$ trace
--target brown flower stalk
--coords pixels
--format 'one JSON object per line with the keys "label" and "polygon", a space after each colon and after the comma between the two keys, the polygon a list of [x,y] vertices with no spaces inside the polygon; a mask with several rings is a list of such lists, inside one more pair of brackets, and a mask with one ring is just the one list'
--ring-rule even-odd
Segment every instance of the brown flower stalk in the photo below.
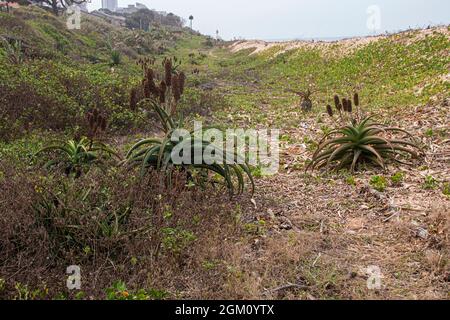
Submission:
{"label": "brown flower stalk", "polygon": [[348,102],[346,98],[343,98],[342,101],[343,110],[346,112],[348,112]]}
{"label": "brown flower stalk", "polygon": [[357,108],[359,105],[359,95],[360,94],[356,93],[354,95],[354,103]]}
{"label": "brown flower stalk", "polygon": [[179,75],[179,79],[180,91],[182,95],[184,92],[186,77],[185,73],[183,72],[182,71]]}
{"label": "brown flower stalk", "polygon": [[332,105],[327,105],[326,109],[327,107],[327,112],[330,117],[333,117],[333,110],[331,106]]}
{"label": "brown flower stalk", "polygon": [[166,99],[166,96],[167,86],[164,80],[162,80],[160,84],[159,90],[159,95],[160,103],[165,103]]}
{"label": "brown flower stalk", "polygon": [[342,106],[340,102],[339,96],[337,95],[334,96],[334,101],[336,109],[339,111],[341,111],[342,107]]}
{"label": "brown flower stalk", "polygon": [[91,146],[95,137],[99,132],[100,131],[105,131],[107,126],[107,122],[105,117],[101,115],[97,109],[94,109],[92,112],[88,112],[86,116],[89,126],[88,134],[88,138],[91,140]]}
{"label": "brown flower stalk", "polygon": [[165,72],[165,81],[168,86],[170,86],[172,83],[172,69],[173,65],[172,64],[172,60],[170,59],[166,59],[164,64]]}
{"label": "brown flower stalk", "polygon": [[137,109],[137,92],[136,88],[132,88],[130,92],[130,108],[133,112],[134,111]]}
{"label": "brown flower stalk", "polygon": [[149,99],[151,95],[150,85],[149,84],[148,80],[144,80],[143,85],[144,97],[147,99]]}
{"label": "brown flower stalk", "polygon": [[178,102],[181,98],[181,92],[180,79],[178,75],[174,75],[172,78],[172,91],[175,102]]}

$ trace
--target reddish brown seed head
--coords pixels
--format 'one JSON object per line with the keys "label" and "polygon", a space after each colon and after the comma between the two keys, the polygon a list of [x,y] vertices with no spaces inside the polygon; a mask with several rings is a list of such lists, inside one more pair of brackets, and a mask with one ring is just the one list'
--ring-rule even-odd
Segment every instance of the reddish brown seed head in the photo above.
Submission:
{"label": "reddish brown seed head", "polygon": [[165,80],[163,80],[160,82],[160,87],[158,88],[162,91],[166,92],[167,88],[167,84],[166,84]]}
{"label": "reddish brown seed head", "polygon": [[150,68],[146,70],[146,80],[153,80],[154,78],[154,71]]}
{"label": "reddish brown seed head", "polygon": [[351,109],[353,109],[352,105],[352,101],[350,99],[348,100],[347,101],[347,110],[350,114],[353,110]]}
{"label": "reddish brown seed head", "polygon": [[331,106],[332,105],[327,105],[327,107],[326,107],[328,115],[331,117],[333,116],[333,110]]}
{"label": "reddish brown seed head", "polygon": [[165,81],[167,85],[171,85],[172,83],[172,60],[170,59],[166,59],[164,66],[165,68]]}
{"label": "reddish brown seed head", "polygon": [[180,83],[178,75],[174,75],[172,78],[172,90],[175,101],[177,102],[180,100],[181,96]]}
{"label": "reddish brown seed head", "polygon": [[355,106],[356,106],[358,107],[360,102],[359,101],[359,95],[360,94],[356,93],[354,95],[354,102]]}
{"label": "reddish brown seed head", "polygon": [[182,95],[184,92],[186,77],[185,73],[183,72],[182,71],[179,75],[179,81],[180,91]]}
{"label": "reddish brown seed head", "polygon": [[144,97],[147,99],[149,99],[151,95],[151,92],[148,80],[145,80],[143,85],[144,93]]}
{"label": "reddish brown seed head", "polygon": [[340,105],[340,100],[338,95],[335,95],[334,97],[334,101],[336,109],[341,110],[339,109]]}
{"label": "reddish brown seed head", "polygon": [[87,119],[89,124],[89,127],[92,129],[94,126],[94,115],[92,113],[88,113],[87,115]]}
{"label": "reddish brown seed head", "polygon": [[160,103],[165,103],[166,101],[166,91],[161,89],[161,88],[158,89],[159,95],[159,99]]}
{"label": "reddish brown seed head", "polygon": [[106,130],[107,125],[106,118],[102,117],[101,118],[99,125],[101,130],[104,131]]}
{"label": "reddish brown seed head", "polygon": [[343,110],[347,112],[348,110],[348,103],[346,98],[343,98],[342,101]]}
{"label": "reddish brown seed head", "polygon": [[137,109],[137,92],[136,88],[132,88],[130,92],[130,108],[133,112],[134,111]]}

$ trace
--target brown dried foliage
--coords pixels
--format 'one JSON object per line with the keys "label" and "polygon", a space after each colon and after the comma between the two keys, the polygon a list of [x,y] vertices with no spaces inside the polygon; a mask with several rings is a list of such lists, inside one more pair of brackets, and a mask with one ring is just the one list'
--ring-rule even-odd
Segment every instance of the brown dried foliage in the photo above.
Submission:
{"label": "brown dried foliage", "polygon": [[[33,175],[2,162],[0,169],[5,175],[0,181],[0,187],[3,192],[0,208],[3,213],[0,218],[0,275],[6,282],[5,289],[0,294],[0,298],[12,298],[16,295],[15,285],[19,282],[27,285],[30,289],[41,287],[44,279],[49,292],[47,298],[53,297],[65,291],[66,267],[77,263],[82,269],[83,277],[83,292],[100,300],[105,297],[105,290],[118,280],[125,280],[130,289],[154,288],[163,289],[174,294],[183,287],[198,286],[189,294],[199,294],[206,284],[196,281],[205,274],[202,265],[206,252],[199,255],[206,242],[218,249],[226,236],[231,240],[236,231],[233,225],[229,226],[230,214],[233,210],[227,198],[211,192],[207,197],[199,190],[186,188],[186,176],[182,172],[175,175],[170,190],[164,185],[164,177],[154,172],[139,183],[122,170],[113,175],[91,171],[92,177],[78,180],[74,183],[39,178],[39,174]],[[185,230],[195,235],[195,239],[181,246],[181,250],[175,250],[168,245],[164,230]],[[45,209],[44,203],[48,203],[52,210]],[[115,217],[119,217],[119,224],[115,225]]]}

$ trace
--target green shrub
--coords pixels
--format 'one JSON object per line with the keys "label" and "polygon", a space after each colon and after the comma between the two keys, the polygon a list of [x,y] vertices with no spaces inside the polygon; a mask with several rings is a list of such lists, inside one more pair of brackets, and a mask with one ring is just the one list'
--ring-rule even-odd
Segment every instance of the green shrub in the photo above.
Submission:
{"label": "green shrub", "polygon": [[163,248],[175,254],[180,254],[186,249],[196,240],[196,236],[192,232],[178,228],[163,228],[162,231],[163,237],[162,242]]}
{"label": "green shrub", "polygon": [[349,185],[354,186],[356,186],[356,181],[354,176],[348,176],[346,179],[346,183]]}
{"label": "green shrub", "polygon": [[4,48],[8,61],[12,64],[19,64],[23,63],[24,59],[24,56],[22,46],[22,41],[20,40],[8,40],[3,37],[0,36],[1,43],[3,48]]}
{"label": "green shrub", "polygon": [[438,187],[438,183],[434,177],[429,175],[427,175],[423,184],[423,188],[427,190],[433,190],[437,188]]}
{"label": "green shrub", "polygon": [[391,180],[392,184],[396,186],[401,184],[403,182],[404,178],[404,174],[401,172],[397,172],[397,173],[391,176]]}
{"label": "green shrub", "polygon": [[384,192],[387,186],[387,181],[385,177],[381,176],[372,176],[370,180],[370,185],[376,190],[380,192]]}
{"label": "green shrub", "polygon": [[142,289],[135,291],[128,291],[126,284],[122,281],[117,281],[110,287],[106,289],[106,299],[109,300],[162,300],[168,297],[168,293],[164,291],[160,290],[151,289],[147,290]]}
{"label": "green shrub", "polygon": [[91,140],[84,137],[79,140],[70,140],[46,147],[40,150],[35,156],[40,156],[46,152],[53,152],[56,156],[45,164],[45,169],[52,169],[61,170],[68,176],[74,176],[78,178],[84,173],[85,173],[94,165],[102,167],[111,156],[118,156],[110,147],[103,143]]}
{"label": "green shrub", "polygon": [[122,57],[120,52],[116,50],[112,50],[110,53],[110,65],[113,66],[117,66],[121,64]]}
{"label": "green shrub", "polygon": [[443,194],[450,197],[450,183],[444,183],[442,187],[442,190]]}
{"label": "green shrub", "polygon": [[432,138],[434,135],[434,130],[430,128],[431,129],[427,129],[425,132],[425,136],[429,138]]}

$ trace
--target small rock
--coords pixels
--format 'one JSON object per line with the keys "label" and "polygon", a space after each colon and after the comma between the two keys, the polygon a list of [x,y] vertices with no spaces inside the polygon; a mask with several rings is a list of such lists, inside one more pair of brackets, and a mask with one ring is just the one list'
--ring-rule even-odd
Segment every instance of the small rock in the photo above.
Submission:
{"label": "small rock", "polygon": [[213,90],[216,86],[216,84],[212,82],[210,82],[208,83],[202,84],[199,86],[201,90],[209,91]]}
{"label": "small rock", "polygon": [[427,230],[423,228],[418,228],[416,233],[417,237],[418,237],[422,239],[427,240],[429,236],[429,234]]}
{"label": "small rock", "polygon": [[288,219],[284,217],[280,217],[281,222],[280,225],[280,229],[285,230],[289,230],[293,229],[292,223]]}
{"label": "small rock", "polygon": [[274,213],[272,209],[268,209],[267,213],[270,218],[270,219],[274,220],[276,218]]}
{"label": "small rock", "polygon": [[356,231],[364,228],[364,224],[365,220],[362,218],[353,218],[355,219],[350,219],[347,224],[348,229]]}
{"label": "small rock", "polygon": [[287,222],[282,222],[284,223],[280,224],[280,228],[283,230],[290,230],[292,229],[292,225]]}

